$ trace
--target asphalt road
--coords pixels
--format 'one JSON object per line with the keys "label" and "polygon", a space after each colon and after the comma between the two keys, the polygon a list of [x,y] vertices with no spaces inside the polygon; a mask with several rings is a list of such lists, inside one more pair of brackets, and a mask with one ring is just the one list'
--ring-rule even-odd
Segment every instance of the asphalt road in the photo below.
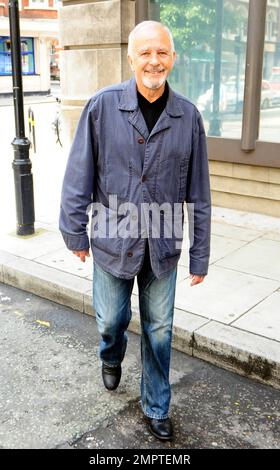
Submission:
{"label": "asphalt road", "polygon": [[280,428],[279,391],[269,387],[239,376],[178,352],[173,351],[171,374],[173,391],[171,413],[175,429],[175,440],[171,443],[161,443],[147,432],[139,406],[140,362],[139,336],[129,333],[129,344],[123,367],[122,381],[116,392],[109,392],[104,389],[100,374],[100,362],[98,358],[98,334],[94,318],[45,300],[15,288],[0,284],[0,449],[44,449],[167,449],[252,449],[257,448],[276,449],[280,447]]}

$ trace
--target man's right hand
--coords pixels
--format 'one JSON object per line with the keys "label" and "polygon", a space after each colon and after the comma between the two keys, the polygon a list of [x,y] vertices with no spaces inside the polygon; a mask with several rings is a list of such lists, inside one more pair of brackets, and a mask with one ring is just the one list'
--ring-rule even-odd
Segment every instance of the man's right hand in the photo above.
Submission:
{"label": "man's right hand", "polygon": [[89,250],[82,250],[80,251],[72,251],[72,253],[76,255],[78,257],[79,257],[82,262],[85,262],[86,258],[86,257],[90,257],[90,255]]}

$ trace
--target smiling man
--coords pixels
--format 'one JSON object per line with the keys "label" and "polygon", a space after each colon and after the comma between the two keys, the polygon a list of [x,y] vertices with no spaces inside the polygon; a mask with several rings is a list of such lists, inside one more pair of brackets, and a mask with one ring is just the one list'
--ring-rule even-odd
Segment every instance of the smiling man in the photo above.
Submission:
{"label": "smiling man", "polygon": [[[89,100],[82,113],[73,142],[64,178],[61,203],[60,228],[67,247],[84,262],[89,255],[88,218],[88,206],[93,203],[93,216],[91,230],[91,246],[94,263],[93,286],[93,304],[101,337],[100,350],[103,383],[107,390],[113,391],[119,386],[127,343],[126,333],[131,317],[131,296],[135,277],[138,283],[141,330],[141,356],[142,360],[141,405],[150,432],[160,440],[172,440],[173,428],[169,413],[171,390],[169,379],[173,317],[177,267],[181,252],[182,237],[178,228],[183,229],[183,204],[187,201],[192,230],[189,250],[191,286],[201,283],[207,275],[210,251],[210,226],[211,208],[208,163],[205,134],[201,117],[195,106],[186,98],[174,92],[167,83],[167,78],[173,67],[176,56],[172,36],[168,28],[158,22],[148,21],[136,26],[129,36],[128,58],[134,77],[129,81],[103,89]],[[128,236],[124,226],[128,225],[124,208],[128,208],[131,223],[134,227],[133,236]],[[95,203],[102,207],[102,217],[95,217]],[[155,222],[148,207],[157,208]],[[165,227],[174,222],[173,230],[167,234]],[[162,214],[164,208],[169,216],[168,224]],[[153,230],[158,222],[160,230]]]}
{"label": "smiling man", "polygon": [[167,78],[173,67],[176,57],[173,40],[172,36],[168,29],[159,23],[153,22],[142,22],[130,33],[128,48],[128,57],[132,71],[134,72],[138,91],[151,102],[156,101],[163,93]]}

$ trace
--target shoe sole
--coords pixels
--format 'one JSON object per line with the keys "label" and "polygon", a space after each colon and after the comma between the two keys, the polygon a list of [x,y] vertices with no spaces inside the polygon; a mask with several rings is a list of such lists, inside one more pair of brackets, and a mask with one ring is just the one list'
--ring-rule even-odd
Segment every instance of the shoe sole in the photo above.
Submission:
{"label": "shoe sole", "polygon": [[164,437],[161,436],[157,434],[149,427],[149,430],[151,434],[159,440],[164,441],[172,441],[174,440],[174,436]]}

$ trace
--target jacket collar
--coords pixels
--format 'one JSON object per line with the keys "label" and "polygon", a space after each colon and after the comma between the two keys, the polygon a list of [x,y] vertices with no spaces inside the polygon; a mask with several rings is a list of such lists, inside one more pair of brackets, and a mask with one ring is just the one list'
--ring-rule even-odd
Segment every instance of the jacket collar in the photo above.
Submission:
{"label": "jacket collar", "polygon": [[[133,76],[128,82],[126,82],[125,86],[122,92],[119,104],[119,109],[125,111],[134,111],[139,108],[137,96],[137,91],[136,82]],[[181,106],[178,99],[169,85],[169,94],[165,110],[167,114],[173,117],[179,117],[184,114]]]}

